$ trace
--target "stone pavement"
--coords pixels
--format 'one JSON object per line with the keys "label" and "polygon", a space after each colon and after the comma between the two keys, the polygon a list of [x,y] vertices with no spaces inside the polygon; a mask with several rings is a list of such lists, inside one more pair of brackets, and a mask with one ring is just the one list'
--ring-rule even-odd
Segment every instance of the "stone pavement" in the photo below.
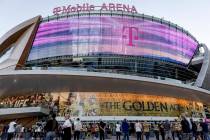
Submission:
{"label": "stone pavement", "polygon": [[[107,140],[116,140],[116,136],[112,136],[112,138],[104,139]],[[136,137],[135,136],[131,136],[130,135],[129,140],[136,140]],[[156,138],[154,137],[150,137],[149,140],[156,140]],[[94,140],[93,138],[87,138],[89,139],[84,139],[87,140]],[[121,140],[123,140],[123,137],[121,135]],[[147,140],[145,138],[142,140]],[[94,139],[96,140],[100,140],[98,139]],[[162,140],[161,137],[160,140]],[[178,139],[177,138],[177,140],[178,140]]]}
{"label": "stone pavement", "polygon": [[[106,138],[105,140],[116,140],[116,136],[111,136],[113,137]],[[129,140],[136,140],[136,137],[132,135],[132,136],[129,137]],[[95,139],[91,137],[89,138],[84,139],[86,140],[99,140],[99,138],[97,139]],[[29,140],[43,140],[43,138],[38,138],[34,139],[36,138],[32,138]],[[154,137],[150,137],[149,140],[156,140],[156,138]],[[120,140],[124,140],[123,139],[122,135]],[[62,140],[58,138],[56,139],[54,140]],[[75,139],[73,137],[72,136],[71,140]],[[146,140],[145,136],[143,139],[144,140]],[[175,139],[176,140],[178,140],[177,136]],[[161,136],[159,139],[162,140]],[[22,139],[17,139],[20,140],[24,140]],[[82,140],[83,140],[83,139],[79,139]],[[16,138],[15,140],[17,140]]]}

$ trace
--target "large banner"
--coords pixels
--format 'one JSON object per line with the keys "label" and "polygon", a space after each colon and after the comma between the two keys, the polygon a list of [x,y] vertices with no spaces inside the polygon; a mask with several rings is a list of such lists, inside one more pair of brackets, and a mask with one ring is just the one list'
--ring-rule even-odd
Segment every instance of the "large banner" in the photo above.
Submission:
{"label": "large banner", "polygon": [[66,112],[70,111],[72,116],[174,116],[178,116],[184,113],[189,116],[193,115],[196,116],[200,116],[203,111],[203,106],[201,103],[179,99],[166,97],[156,96],[151,96],[138,94],[124,93],[67,93],[60,93],[59,95],[57,94],[54,95],[55,98],[63,98],[60,103],[60,111]]}
{"label": "large banner", "polygon": [[[104,93],[98,92],[100,93],[92,92],[71,92],[73,93],[65,92],[60,93],[48,93],[38,94],[31,96],[23,96],[1,99],[0,98],[1,105],[0,107],[17,107],[38,106],[42,106],[49,107],[54,112],[63,117],[66,114],[71,114],[71,116],[166,116],[175,117],[179,116],[184,113],[185,115],[195,117],[202,117],[203,113],[204,113],[203,104],[199,102],[191,101],[180,99],[168,97],[158,96],[154,96],[138,94],[128,93]],[[5,104],[7,106],[1,106]]]}

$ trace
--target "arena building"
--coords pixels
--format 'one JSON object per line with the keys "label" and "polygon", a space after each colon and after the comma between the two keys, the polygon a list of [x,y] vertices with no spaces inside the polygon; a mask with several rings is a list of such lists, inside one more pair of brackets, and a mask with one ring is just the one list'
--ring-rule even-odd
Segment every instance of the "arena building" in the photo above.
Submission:
{"label": "arena building", "polygon": [[142,14],[128,12],[95,10],[93,11],[88,11],[65,13],[44,18],[38,16],[26,21],[10,30],[0,38],[0,117],[1,121],[17,118],[26,122],[30,122],[40,117],[48,115],[52,112],[56,113],[58,117],[57,119],[62,120],[65,114],[71,114],[72,117],[79,117],[85,121],[102,119],[107,120],[121,120],[125,117],[130,120],[163,120],[167,119],[172,120],[178,117],[182,114],[195,118],[208,118],[208,109],[210,97],[210,69],[209,62],[210,58],[208,49],[205,45],[200,43],[187,31],[178,25],[162,19]]}

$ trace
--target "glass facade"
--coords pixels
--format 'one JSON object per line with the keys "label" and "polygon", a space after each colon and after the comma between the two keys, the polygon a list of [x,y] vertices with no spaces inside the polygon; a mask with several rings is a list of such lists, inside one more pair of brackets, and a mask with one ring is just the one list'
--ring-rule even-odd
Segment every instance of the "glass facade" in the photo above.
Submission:
{"label": "glass facade", "polygon": [[197,42],[185,33],[175,28],[168,25],[146,19],[133,17],[104,15],[99,16],[93,15],[94,16],[79,16],[75,17],[63,18],[56,20],[52,20],[48,22],[42,22],[39,27],[31,50],[28,59],[30,61],[60,56],[74,56],[78,57],[83,56],[102,56],[107,55],[136,56],[146,57],[171,62],[177,64],[187,65],[192,58],[197,48],[198,44]]}

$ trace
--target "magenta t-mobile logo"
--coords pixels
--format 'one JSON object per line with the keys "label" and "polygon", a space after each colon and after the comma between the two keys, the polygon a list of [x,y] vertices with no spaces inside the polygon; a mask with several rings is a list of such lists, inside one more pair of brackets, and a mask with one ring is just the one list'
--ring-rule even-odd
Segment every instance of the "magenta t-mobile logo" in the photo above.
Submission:
{"label": "magenta t-mobile logo", "polygon": [[137,46],[137,44],[134,44],[134,40],[138,40],[139,39],[138,36],[138,28],[136,27],[125,27],[124,25],[122,32],[123,32],[123,36],[122,37],[126,39],[128,38],[128,43],[125,45],[132,46]]}

